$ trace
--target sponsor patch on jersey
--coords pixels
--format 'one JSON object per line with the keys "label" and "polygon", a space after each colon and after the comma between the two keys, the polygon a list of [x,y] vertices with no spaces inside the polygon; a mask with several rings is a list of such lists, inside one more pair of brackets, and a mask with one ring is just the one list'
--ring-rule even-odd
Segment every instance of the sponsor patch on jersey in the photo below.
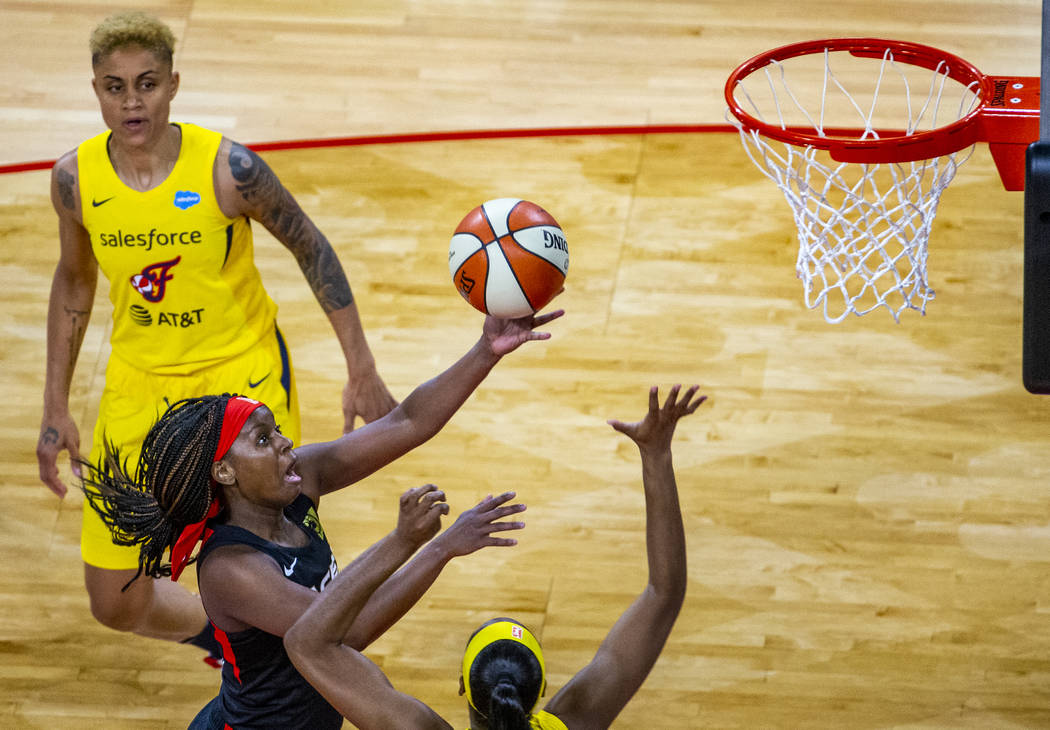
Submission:
{"label": "sponsor patch on jersey", "polygon": [[181,256],[171,260],[155,263],[144,267],[141,272],[130,277],[131,286],[142,295],[145,300],[151,302],[159,302],[164,298],[167,282],[174,278],[170,270],[181,261]]}
{"label": "sponsor patch on jersey", "polygon": [[144,307],[137,304],[130,305],[130,318],[136,323],[142,326],[148,326],[152,324],[152,317],[149,311]]}
{"label": "sponsor patch on jersey", "polygon": [[177,191],[174,200],[174,205],[180,209],[185,210],[201,202],[201,197],[199,193],[188,191]]}

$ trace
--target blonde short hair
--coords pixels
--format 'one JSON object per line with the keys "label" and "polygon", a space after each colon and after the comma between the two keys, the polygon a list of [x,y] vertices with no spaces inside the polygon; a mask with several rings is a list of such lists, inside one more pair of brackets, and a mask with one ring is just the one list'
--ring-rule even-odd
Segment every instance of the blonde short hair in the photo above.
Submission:
{"label": "blonde short hair", "polygon": [[157,58],[171,66],[176,40],[170,28],[156,17],[140,11],[130,11],[112,15],[101,22],[91,34],[89,43],[92,56],[92,65],[97,66],[100,61],[114,51],[129,46],[138,46],[153,53]]}

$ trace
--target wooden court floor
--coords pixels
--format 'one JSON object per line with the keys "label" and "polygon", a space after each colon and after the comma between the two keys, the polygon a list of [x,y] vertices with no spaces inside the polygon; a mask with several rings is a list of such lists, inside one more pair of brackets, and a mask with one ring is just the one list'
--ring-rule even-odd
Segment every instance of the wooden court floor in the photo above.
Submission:
{"label": "wooden court floor", "polygon": [[[832,326],[802,304],[791,214],[773,185],[750,166],[734,134],[572,136],[384,145],[266,153],[266,159],[332,241],[347,268],[381,372],[399,397],[452,362],[475,341],[483,319],[455,294],[446,268],[448,237],[463,214],[487,198],[513,196],[535,200],[559,219],[569,241],[572,266],[552,339],[510,355],[434,441],[322,505],[321,516],[341,565],[391,528],[400,491],[430,481],[447,490],[455,514],[489,492],[513,488],[530,507],[520,546],[457,559],[418,605],[367,652],[401,689],[419,696],[459,728],[467,719],[456,690],[459,657],[469,631],[493,614],[519,616],[542,635],[553,692],[590,658],[605,632],[645,583],[644,526],[637,454],[604,420],[642,415],[647,386],[699,382],[712,401],[679,427],[674,454],[688,538],[690,582],[685,606],[660,661],[615,728],[1050,728],[1050,400],[1024,392],[1020,379],[1022,195],[1002,191],[986,148],[978,148],[942,198],[930,250],[930,280],[937,294],[925,317],[907,311],[898,325],[883,311]],[[292,25],[278,4],[258,3],[256,19],[219,37],[237,6],[186,2],[155,6],[174,24],[197,80],[186,84],[174,109],[248,142],[428,129],[722,121],[719,102],[683,89],[729,72],[742,44],[770,45],[776,35],[759,7],[657,2],[647,15],[612,2],[527,3],[518,10],[539,38],[559,30],[566,49],[558,104],[512,118],[440,115],[458,82],[395,65],[414,48],[432,69],[457,20],[472,20],[499,38],[493,7],[435,2],[312,6]],[[0,555],[0,726],[16,728],[180,728],[215,694],[219,679],[194,650],[110,632],[92,621],[83,589],[78,547],[80,499],[58,500],[37,482],[34,452],[43,382],[44,318],[57,247],[45,171],[0,175],[0,301],[3,306]],[[89,70],[78,45],[109,4],[2,2],[0,11],[24,25],[0,30],[37,64],[20,96],[2,86],[0,162],[53,158],[98,127],[89,99],[48,97],[45,80],[68,76],[83,86]],[[323,316],[284,250],[255,225],[258,260],[295,360],[307,442],[338,435],[341,357]],[[886,10],[909,10],[921,42],[937,37],[989,71],[1033,74],[1033,3],[901,3]],[[327,74],[313,62],[331,52],[333,20],[365,45],[379,28],[384,88],[373,88],[373,117],[322,92]],[[87,434],[102,385],[109,306],[103,281],[73,384],[73,410]],[[865,34],[890,22],[866,4],[800,5],[828,27],[782,19],[786,40],[848,32],[847,8]],[[251,78],[237,98],[274,106],[268,95],[318,104],[316,116],[288,110],[238,116],[236,103],[212,97],[234,70]],[[301,82],[251,63],[267,47],[248,38],[262,27],[268,43],[305,54]],[[434,89],[434,103],[409,120],[401,103],[421,89]],[[239,51],[250,59],[204,77],[207,64]],[[652,54],[607,42],[618,34],[651,41]],[[0,68],[20,68],[8,43]],[[602,109],[586,102],[601,95],[619,100]],[[520,44],[507,43],[514,60],[528,58]],[[631,112],[624,100],[636,91],[643,103]],[[61,39],[43,61],[44,38]],[[335,74],[342,95],[353,83]]]}

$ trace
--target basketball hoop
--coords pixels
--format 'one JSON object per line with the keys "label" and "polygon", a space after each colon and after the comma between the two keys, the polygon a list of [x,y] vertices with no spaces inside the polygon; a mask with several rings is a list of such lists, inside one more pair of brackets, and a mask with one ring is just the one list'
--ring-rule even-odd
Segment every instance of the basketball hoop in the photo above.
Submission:
{"label": "basketball hoop", "polygon": [[800,246],[795,270],[803,283],[807,307],[821,307],[829,323],[885,307],[897,322],[906,308],[925,314],[926,304],[935,297],[927,278],[927,244],[941,194],[980,141],[988,141],[1007,189],[1023,189],[1025,147],[1038,136],[1039,78],[989,77],[953,54],[919,44],[868,38],[843,38],[796,43],[757,55],[732,72],[725,87],[729,121],[737,127],[747,155],[761,172],[775,182],[794,212]]}

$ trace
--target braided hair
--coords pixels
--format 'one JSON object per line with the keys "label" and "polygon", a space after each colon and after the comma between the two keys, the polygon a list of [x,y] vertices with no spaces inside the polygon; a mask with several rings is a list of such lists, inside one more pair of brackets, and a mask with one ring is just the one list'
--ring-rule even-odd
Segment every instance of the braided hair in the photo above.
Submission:
{"label": "braided hair", "polygon": [[539,661],[531,651],[519,642],[508,640],[498,640],[481,650],[472,664],[468,679],[476,709],[487,719],[489,730],[530,730],[529,716],[538,699],[543,688],[543,674]]}
{"label": "braided hair", "polygon": [[205,518],[213,497],[211,471],[214,455],[219,443],[226,403],[233,396],[222,394],[181,400],[171,405],[145,436],[134,473],[130,475],[126,460],[122,463],[117,446],[108,442],[98,465],[81,462],[85,468],[82,487],[87,501],[110,529],[115,544],[140,547],[138,574],[124,586],[124,590],[140,576],[162,577],[171,575],[171,564],[163,564],[164,551],[172,547],[184,527]]}

